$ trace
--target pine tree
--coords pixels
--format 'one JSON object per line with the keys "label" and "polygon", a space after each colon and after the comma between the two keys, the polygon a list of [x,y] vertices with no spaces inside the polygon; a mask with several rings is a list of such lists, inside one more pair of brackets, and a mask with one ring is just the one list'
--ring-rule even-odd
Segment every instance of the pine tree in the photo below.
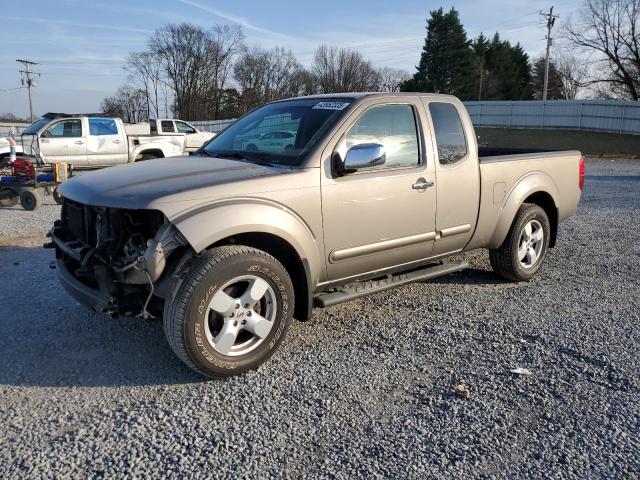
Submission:
{"label": "pine tree", "polygon": [[[563,80],[556,66],[553,61],[550,61],[549,66],[549,71],[547,97],[550,100],[563,99]],[[531,86],[532,94],[534,99],[542,99],[544,86],[545,58],[541,57],[535,61],[533,68]]]}
{"label": "pine tree", "polygon": [[474,82],[474,60],[470,42],[460,21],[458,12],[453,8],[446,14],[442,8],[431,12],[431,17],[427,23],[427,34],[420,61],[416,72],[413,77],[401,86],[402,91],[436,92],[455,95],[464,100],[473,98]]}
{"label": "pine tree", "polygon": [[482,65],[482,86],[480,90],[480,71],[476,70],[474,82],[480,95],[483,100],[525,100],[531,98],[531,69],[528,56],[519,44],[512,46],[509,41],[502,41],[497,32],[489,43],[482,34],[474,41],[473,48],[476,65]]}

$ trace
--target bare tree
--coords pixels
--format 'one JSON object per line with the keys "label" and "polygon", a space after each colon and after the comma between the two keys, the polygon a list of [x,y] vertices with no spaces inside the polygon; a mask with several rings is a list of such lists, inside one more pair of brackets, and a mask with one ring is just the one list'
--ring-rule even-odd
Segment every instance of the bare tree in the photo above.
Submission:
{"label": "bare tree", "polygon": [[161,59],[150,51],[130,53],[124,68],[128,72],[131,81],[140,85],[145,92],[147,99],[147,117],[160,117],[160,92],[162,87],[163,77],[163,68]]}
{"label": "bare tree", "polygon": [[147,109],[147,96],[144,90],[126,85],[119,88],[116,92],[114,96],[105,98],[101,105],[103,112],[116,116],[121,117],[125,123],[136,123],[148,120]]}
{"label": "bare tree", "polygon": [[245,111],[269,101],[301,95],[307,92],[308,76],[302,66],[291,52],[281,48],[275,48],[268,51],[257,48],[253,48],[242,55],[235,64],[234,71],[234,77],[242,91],[242,106]]}
{"label": "bare tree", "polygon": [[316,50],[312,66],[312,70],[318,89],[320,93],[352,92],[357,91],[372,91],[377,89],[379,84],[379,72],[358,52],[353,50],[323,45]]}
{"label": "bare tree", "polygon": [[159,58],[166,75],[168,84],[174,96],[173,110],[180,118],[194,120],[210,118],[216,119],[220,108],[220,100],[231,70],[234,56],[244,50],[243,35],[239,27],[215,26],[209,32],[197,26],[184,23],[179,25],[171,24],[167,25],[154,32],[150,41],[150,52]]}
{"label": "bare tree", "polygon": [[213,27],[209,33],[210,41],[206,62],[207,62],[209,78],[212,84],[205,85],[202,93],[208,104],[213,119],[218,119],[222,105],[226,87],[232,71],[234,59],[246,49],[244,42],[244,36],[240,27],[224,25],[223,26],[218,25]]}
{"label": "bare tree", "polygon": [[561,51],[557,50],[553,55],[555,67],[561,83],[561,98],[571,100],[576,99],[587,79],[588,69],[584,62],[574,55],[565,50]]}
{"label": "bare tree", "polygon": [[592,76],[586,84],[599,86],[600,90],[608,91],[615,96],[636,100],[640,99],[640,0],[586,0],[577,20],[570,20],[564,27],[564,37],[571,45],[591,54],[593,61]]}
{"label": "bare tree", "polygon": [[379,84],[376,90],[383,92],[400,92],[400,85],[410,79],[413,76],[408,72],[404,70],[387,67],[380,67],[378,71]]}

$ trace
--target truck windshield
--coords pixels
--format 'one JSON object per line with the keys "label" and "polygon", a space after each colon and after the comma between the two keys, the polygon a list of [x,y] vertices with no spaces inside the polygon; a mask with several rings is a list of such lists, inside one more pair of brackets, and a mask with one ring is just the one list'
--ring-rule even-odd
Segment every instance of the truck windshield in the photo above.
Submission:
{"label": "truck windshield", "polygon": [[35,122],[28,126],[22,133],[28,135],[36,135],[39,130],[50,122],[50,119],[44,117],[39,119]]}
{"label": "truck windshield", "polygon": [[202,149],[202,153],[209,156],[232,156],[250,161],[255,160],[276,164],[296,166],[300,165],[311,148],[344,114],[354,99],[349,98],[327,99],[317,98],[286,101],[268,104],[248,114],[229,127],[212,140]]}

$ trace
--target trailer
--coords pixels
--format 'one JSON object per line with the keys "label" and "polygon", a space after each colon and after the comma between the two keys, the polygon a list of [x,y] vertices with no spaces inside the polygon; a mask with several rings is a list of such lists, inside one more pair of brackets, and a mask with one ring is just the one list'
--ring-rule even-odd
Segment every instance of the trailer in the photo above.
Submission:
{"label": "trailer", "polygon": [[12,207],[20,203],[25,210],[32,211],[39,208],[44,194],[51,195],[58,205],[62,203],[62,199],[57,190],[58,185],[72,176],[72,169],[65,163],[59,163],[48,165],[39,164],[32,158],[19,158],[13,161],[0,160],[0,207]]}

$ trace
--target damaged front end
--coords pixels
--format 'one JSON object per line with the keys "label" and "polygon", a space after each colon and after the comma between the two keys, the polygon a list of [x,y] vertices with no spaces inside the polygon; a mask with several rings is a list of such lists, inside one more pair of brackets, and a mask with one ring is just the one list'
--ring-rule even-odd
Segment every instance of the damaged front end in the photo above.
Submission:
{"label": "damaged front end", "polygon": [[161,212],[153,210],[130,210],[89,206],[65,199],[60,220],[56,221],[50,233],[51,245],[55,249],[58,275],[64,287],[76,300],[98,312],[114,316],[139,316],[148,317],[161,315],[163,300],[167,295],[172,268],[167,268],[169,263],[177,263],[186,249],[187,243],[177,229],[169,223]]}

